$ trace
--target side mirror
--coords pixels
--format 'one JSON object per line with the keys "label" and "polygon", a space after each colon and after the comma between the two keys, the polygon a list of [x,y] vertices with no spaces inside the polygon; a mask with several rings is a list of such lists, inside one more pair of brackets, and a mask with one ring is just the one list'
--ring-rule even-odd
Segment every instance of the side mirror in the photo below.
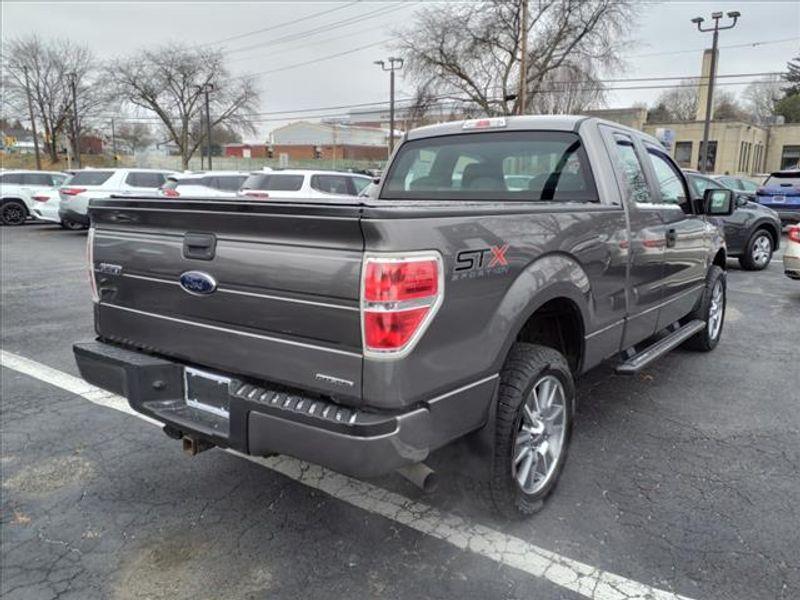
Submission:
{"label": "side mirror", "polygon": [[711,216],[730,216],[735,209],[734,192],[728,189],[705,189],[703,201],[705,214]]}
{"label": "side mirror", "polygon": [[737,208],[741,207],[745,207],[748,203],[749,199],[746,195],[740,194],[739,193],[736,197],[736,206]]}
{"label": "side mirror", "polygon": [[379,185],[381,180],[380,177],[373,177],[372,179],[372,183],[376,184],[374,185]]}

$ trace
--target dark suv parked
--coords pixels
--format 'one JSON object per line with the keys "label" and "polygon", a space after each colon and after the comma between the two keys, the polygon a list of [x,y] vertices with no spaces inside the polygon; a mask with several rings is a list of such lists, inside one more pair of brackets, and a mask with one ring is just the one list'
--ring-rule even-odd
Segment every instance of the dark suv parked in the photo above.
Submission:
{"label": "dark suv parked", "polygon": [[[727,247],[729,256],[738,258],[740,265],[747,270],[763,270],[770,262],[774,251],[778,249],[781,237],[781,219],[775,211],[751,200],[751,194],[735,190],[736,194],[736,209],[732,215],[721,219],[724,226]],[[685,172],[695,198],[702,198],[706,189],[713,189],[722,186],[730,188],[722,177],[715,179],[695,172]]]}

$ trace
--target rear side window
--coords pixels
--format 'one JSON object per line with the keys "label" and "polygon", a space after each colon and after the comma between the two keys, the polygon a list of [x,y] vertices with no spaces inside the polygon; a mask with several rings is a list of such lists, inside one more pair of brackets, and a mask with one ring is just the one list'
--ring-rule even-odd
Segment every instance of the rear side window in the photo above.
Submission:
{"label": "rear side window", "polygon": [[592,174],[579,136],[568,132],[548,132],[524,131],[452,135],[411,141],[403,144],[389,171],[381,197],[388,199],[453,199],[582,202],[598,202]]}
{"label": "rear side window", "polygon": [[74,177],[70,180],[70,184],[75,185],[102,185],[113,175],[113,171],[80,171],[73,176]]}
{"label": "rear side window", "polygon": [[354,187],[355,193],[357,195],[361,193],[372,181],[370,178],[362,177],[352,177],[351,180]]}
{"label": "rear side window", "polygon": [[127,176],[125,182],[127,184],[134,187],[151,188],[160,188],[164,183],[166,178],[163,173],[145,172],[130,172]]}
{"label": "rear side window", "polygon": [[769,177],[765,183],[765,186],[785,186],[789,185],[797,187],[800,187],[800,173],[796,174],[785,173],[774,173]]}
{"label": "rear side window", "polygon": [[274,174],[255,174],[248,177],[241,188],[247,190],[282,191],[298,191],[302,188],[304,176],[302,175]]}
{"label": "rear side window", "polygon": [[51,175],[46,173],[28,173],[23,176],[24,184],[27,185],[44,186],[48,186],[48,187],[53,185],[53,179]]}
{"label": "rear side window", "polygon": [[23,184],[24,180],[24,174],[18,173],[7,174],[3,175],[0,181],[5,184]]}
{"label": "rear side window", "polygon": [[316,190],[325,193],[343,195],[354,195],[349,183],[351,177],[340,175],[313,175],[311,178],[311,187]]}

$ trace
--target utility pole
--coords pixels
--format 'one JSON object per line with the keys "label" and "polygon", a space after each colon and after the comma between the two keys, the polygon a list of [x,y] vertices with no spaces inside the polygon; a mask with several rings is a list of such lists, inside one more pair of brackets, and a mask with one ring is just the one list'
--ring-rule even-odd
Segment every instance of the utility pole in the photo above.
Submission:
{"label": "utility pole", "polygon": [[705,19],[701,17],[696,17],[690,20],[697,26],[699,32],[713,32],[712,50],[706,104],[702,149],[700,160],[700,173],[706,173],[709,141],[710,125],[713,108],[713,93],[716,74],[716,67],[718,48],[718,41],[719,31],[731,29],[736,25],[741,13],[737,11],[728,11],[727,16],[733,20],[732,23],[726,26],[720,26],[720,20],[724,14],[721,11],[712,13],[711,17],[714,21],[714,27],[703,28],[702,25]]}
{"label": "utility pole", "polygon": [[82,168],[81,167],[80,140],[79,136],[80,132],[78,118],[76,83],[77,77],[76,73],[72,72],[67,75],[69,79],[72,94],[73,108],[73,124],[72,128],[73,132],[75,161],[78,169]]}
{"label": "utility pole", "polygon": [[115,119],[111,117],[112,148],[113,156],[115,166],[117,163],[117,149],[115,129]]}
{"label": "utility pole", "polygon": [[[207,136],[206,144],[207,152],[208,170],[213,170],[212,164],[211,147],[212,149],[211,131],[210,108],[209,93],[214,90],[214,85],[208,82],[197,88],[205,95],[206,123],[206,138]],[[201,164],[202,162],[202,152],[201,154]]]}
{"label": "utility pole", "polygon": [[28,68],[27,66],[22,66],[24,74],[26,93],[32,132],[34,145],[36,165],[37,170],[41,170],[41,162],[39,146],[35,120],[31,95],[30,88]]}
{"label": "utility pole", "polygon": [[518,97],[518,114],[525,114],[527,94],[527,46],[528,30],[527,26],[528,18],[528,0],[521,0],[521,36],[520,45],[521,49],[520,66],[520,79]]}
{"label": "utility pole", "polygon": [[384,60],[375,61],[374,64],[379,65],[383,71],[390,73],[390,116],[389,151],[390,156],[394,146],[395,114],[395,71],[402,69],[404,60],[398,57],[388,57],[388,66]]}

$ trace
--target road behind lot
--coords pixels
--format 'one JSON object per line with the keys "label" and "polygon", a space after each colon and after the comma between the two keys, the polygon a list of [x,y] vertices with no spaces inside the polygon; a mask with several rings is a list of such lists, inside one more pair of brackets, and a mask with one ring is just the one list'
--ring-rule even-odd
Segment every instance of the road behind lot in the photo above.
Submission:
{"label": "road behind lot", "polygon": [[[433,507],[423,526],[402,524],[402,519],[339,490],[330,495],[243,458],[214,449],[189,460],[157,427],[10,368],[3,368],[0,431],[2,435],[2,571],[0,596],[7,599],[344,597],[351,598],[581,598],[550,572],[541,577],[471,542],[466,549],[432,530],[447,520],[460,531],[482,530],[509,536],[642,584],[694,598],[800,598],[800,369],[797,358],[797,336],[800,331],[800,284],[783,276],[779,255],[765,273],[746,273],[730,262],[728,315],[721,344],[712,355],[676,351],[636,378],[617,378],[604,366],[581,381],[576,428],[564,477],[543,511],[530,520],[510,523],[494,519],[472,499],[475,487],[463,443],[443,450],[431,460],[443,478],[438,492],[426,497],[395,476],[371,483]],[[85,235],[42,224],[2,229],[2,349],[76,376],[70,344],[92,338],[91,310],[84,261]],[[626,598],[630,595],[597,588],[597,598]],[[375,487],[353,487],[358,494],[379,493]]]}

